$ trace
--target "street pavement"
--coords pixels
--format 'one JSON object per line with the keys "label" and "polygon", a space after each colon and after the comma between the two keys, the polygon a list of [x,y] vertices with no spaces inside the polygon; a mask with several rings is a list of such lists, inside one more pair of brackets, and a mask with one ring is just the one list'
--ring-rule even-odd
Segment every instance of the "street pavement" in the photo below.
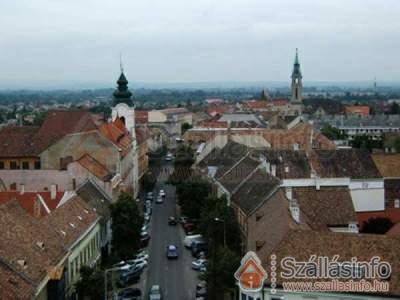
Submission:
{"label": "street pavement", "polygon": [[[184,232],[182,228],[179,224],[175,226],[168,225],[168,216],[174,216],[178,217],[176,204],[175,187],[165,183],[173,170],[173,164],[164,163],[161,170],[157,183],[153,192],[155,199],[160,189],[164,189],[166,196],[164,203],[160,204],[156,204],[154,198],[153,205],[153,210],[150,229],[151,237],[150,243],[147,250],[149,254],[149,264],[146,270],[142,275],[142,281],[139,286],[143,289],[147,300],[149,288],[153,285],[160,285],[163,292],[163,299],[176,300],[191,300],[195,298],[195,287],[198,281],[198,272],[191,270],[191,263],[193,259],[190,252],[183,247]],[[166,256],[166,247],[171,244],[177,246],[179,256],[177,260],[168,260]]]}

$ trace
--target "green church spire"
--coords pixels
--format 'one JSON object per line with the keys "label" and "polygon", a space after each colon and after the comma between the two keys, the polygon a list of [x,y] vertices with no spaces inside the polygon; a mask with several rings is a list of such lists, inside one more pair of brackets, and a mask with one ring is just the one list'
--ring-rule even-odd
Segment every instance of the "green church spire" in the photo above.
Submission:
{"label": "green church spire", "polygon": [[128,88],[128,81],[125,76],[122,63],[122,58],[120,61],[120,65],[121,73],[119,78],[117,81],[117,88],[114,92],[113,95],[114,99],[113,103],[115,107],[118,103],[125,103],[130,106],[134,105],[133,104],[132,98],[132,94]]}

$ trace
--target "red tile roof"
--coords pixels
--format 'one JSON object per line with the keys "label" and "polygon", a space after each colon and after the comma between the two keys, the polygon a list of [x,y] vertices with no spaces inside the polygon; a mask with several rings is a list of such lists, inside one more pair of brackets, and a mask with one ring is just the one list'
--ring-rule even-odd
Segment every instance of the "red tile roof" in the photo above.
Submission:
{"label": "red tile roof", "polygon": [[370,113],[370,107],[368,106],[346,106],[345,109],[346,113],[349,114],[355,114],[364,116],[368,116]]}
{"label": "red tile roof", "polygon": [[43,198],[44,203],[50,212],[56,209],[57,206],[64,195],[64,192],[57,192],[55,199],[51,199],[51,192],[25,192],[22,194],[18,191],[8,191],[4,192],[0,192],[0,205],[14,199],[31,215],[34,216],[35,214],[35,203],[41,203],[40,209],[40,213],[42,217],[48,215],[47,211],[41,202],[37,202],[40,195],[42,200]]}
{"label": "red tile roof", "polygon": [[85,168],[91,173],[100,179],[104,181],[108,181],[111,177],[111,173],[109,172],[105,166],[88,154],[84,154],[79,160],[76,161],[80,164]]}
{"label": "red tile roof", "polygon": [[244,101],[243,104],[244,107],[250,109],[263,109],[268,107],[269,103],[268,101],[262,100],[246,100],[248,101]]}
{"label": "red tile roof", "polygon": [[287,99],[273,99],[272,102],[274,106],[285,106],[289,104],[289,100]]}
{"label": "red tile roof", "polygon": [[34,151],[34,147],[33,138],[40,128],[34,127],[23,126],[23,127],[8,126],[0,129],[0,157],[23,157],[36,156],[36,151]]}
{"label": "red tile roof", "polygon": [[114,122],[110,123],[106,123],[102,124],[99,128],[100,133],[108,139],[117,146],[122,149],[122,155],[124,156],[128,153],[131,148],[132,142],[132,138],[126,128],[121,126],[122,121],[121,121],[117,118]]}

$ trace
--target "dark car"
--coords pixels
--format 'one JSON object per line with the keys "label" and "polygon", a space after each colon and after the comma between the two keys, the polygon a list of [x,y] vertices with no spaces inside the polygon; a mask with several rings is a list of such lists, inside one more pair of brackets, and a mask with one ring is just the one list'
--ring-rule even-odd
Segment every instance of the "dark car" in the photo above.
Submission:
{"label": "dark car", "polygon": [[194,240],[191,245],[191,252],[193,257],[197,257],[201,252],[204,252],[205,255],[207,255],[208,247],[208,245],[206,241],[202,240]]}
{"label": "dark car", "polygon": [[140,268],[132,268],[128,270],[121,273],[118,281],[117,284],[121,287],[130,286],[128,285],[134,284],[139,282],[142,271],[142,269]]}
{"label": "dark car", "polygon": [[172,216],[168,218],[168,225],[177,225],[177,221],[175,217]]}
{"label": "dark car", "polygon": [[167,247],[167,258],[170,259],[176,259],[178,258],[178,254],[177,247],[174,245],[170,245],[168,246]]}
{"label": "dark car", "polygon": [[195,224],[190,222],[188,222],[184,224],[183,227],[184,230],[186,234],[192,233],[195,229]]}
{"label": "dark car", "polygon": [[141,300],[142,298],[142,292],[140,289],[136,288],[126,288],[118,293],[118,295],[117,299],[120,300]]}
{"label": "dark car", "polygon": [[200,289],[196,290],[196,297],[202,297],[206,298],[207,296],[207,289],[205,288]]}

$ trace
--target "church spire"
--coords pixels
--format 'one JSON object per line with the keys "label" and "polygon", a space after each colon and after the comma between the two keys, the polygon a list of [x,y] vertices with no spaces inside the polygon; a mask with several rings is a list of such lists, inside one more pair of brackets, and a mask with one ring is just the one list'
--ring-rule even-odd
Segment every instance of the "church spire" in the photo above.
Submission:
{"label": "church spire", "polygon": [[302,101],[302,88],[303,90],[302,81],[302,76],[299,59],[298,49],[296,48],[295,60],[294,61],[293,69],[291,77],[292,81],[291,87],[292,93],[291,102],[294,103],[301,103]]}
{"label": "church spire", "polygon": [[133,105],[132,98],[131,100],[132,94],[128,88],[128,81],[125,76],[123,66],[122,59],[122,55],[120,55],[120,69],[121,73],[119,78],[117,81],[117,88],[114,92],[113,94],[114,98],[114,106],[119,103],[125,103],[131,106]]}

